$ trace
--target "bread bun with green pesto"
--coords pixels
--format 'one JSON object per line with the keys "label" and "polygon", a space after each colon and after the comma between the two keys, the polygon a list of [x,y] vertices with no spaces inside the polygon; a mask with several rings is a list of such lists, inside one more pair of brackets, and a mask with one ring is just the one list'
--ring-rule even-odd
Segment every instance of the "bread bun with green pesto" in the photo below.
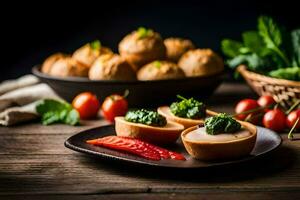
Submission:
{"label": "bread bun with green pesto", "polygon": [[74,59],[83,64],[87,66],[87,67],[91,67],[91,66],[98,57],[105,54],[112,53],[111,49],[110,49],[106,47],[102,46],[99,40],[95,40],[95,41],[86,44],[75,51],[72,56],[73,58]]}
{"label": "bread bun with green pesto", "polygon": [[119,51],[120,55],[124,58],[133,66],[136,71],[141,67],[146,64],[155,60],[161,60],[165,59],[166,55],[166,48],[160,34],[156,32],[151,29],[143,28],[145,27],[141,27],[129,34],[124,37],[119,44]]}
{"label": "bread bun with green pesto", "polygon": [[178,65],[172,62],[168,61],[159,61],[157,60],[145,65],[137,72],[137,76],[138,80],[148,81],[149,80],[155,80],[174,79],[178,79],[186,77],[182,69],[178,67]]}

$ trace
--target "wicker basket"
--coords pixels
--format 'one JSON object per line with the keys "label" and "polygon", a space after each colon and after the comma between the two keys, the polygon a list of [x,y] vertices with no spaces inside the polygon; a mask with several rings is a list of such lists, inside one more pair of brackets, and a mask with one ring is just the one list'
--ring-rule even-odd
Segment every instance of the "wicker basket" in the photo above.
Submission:
{"label": "wicker basket", "polygon": [[249,71],[247,69],[245,65],[242,65],[237,68],[237,70],[244,78],[252,89],[259,95],[272,95],[275,100],[279,103],[283,104],[285,106],[290,106],[296,101],[294,100],[300,99],[300,82],[296,81],[292,81],[283,79],[273,78]]}

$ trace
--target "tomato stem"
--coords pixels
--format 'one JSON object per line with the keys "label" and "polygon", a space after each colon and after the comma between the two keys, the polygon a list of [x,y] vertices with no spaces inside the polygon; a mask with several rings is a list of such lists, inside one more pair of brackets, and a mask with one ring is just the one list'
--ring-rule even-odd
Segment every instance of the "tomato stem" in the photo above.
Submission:
{"label": "tomato stem", "polygon": [[264,110],[264,109],[272,107],[274,104],[271,104],[271,105],[260,107],[248,110],[249,111],[243,111],[245,112],[237,113],[230,116],[233,117],[243,114],[250,114],[257,111]]}
{"label": "tomato stem", "polygon": [[129,94],[129,90],[127,88],[124,92],[123,97],[125,100],[127,98]]}
{"label": "tomato stem", "polygon": [[177,98],[183,100],[188,100],[186,98],[180,95],[176,95]]}
{"label": "tomato stem", "polygon": [[292,128],[290,130],[288,134],[288,139],[292,140],[294,136],[293,137],[293,132],[297,125],[299,121],[300,117],[298,117]]}
{"label": "tomato stem", "polygon": [[249,122],[251,122],[251,120],[259,117],[263,116],[263,113],[258,113],[260,114],[252,115],[248,115],[244,121]]}
{"label": "tomato stem", "polygon": [[286,112],[285,114],[287,115],[292,111],[300,104],[300,100],[297,100]]}

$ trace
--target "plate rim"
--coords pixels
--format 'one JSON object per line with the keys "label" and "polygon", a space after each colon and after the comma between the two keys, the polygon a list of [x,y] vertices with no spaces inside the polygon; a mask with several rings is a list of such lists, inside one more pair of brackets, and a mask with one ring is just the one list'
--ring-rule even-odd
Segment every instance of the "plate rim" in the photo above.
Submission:
{"label": "plate rim", "polygon": [[[217,167],[224,166],[234,165],[239,164],[257,159],[267,155],[273,152],[279,148],[282,144],[282,140],[281,136],[277,133],[271,130],[267,129],[267,130],[271,131],[274,135],[279,141],[279,143],[273,148],[268,151],[259,154],[254,156],[250,156],[236,160],[232,160],[228,161],[212,163],[204,166],[196,166],[186,167],[174,165],[168,165],[152,162],[147,162],[147,160],[146,159],[142,160],[131,159],[124,157],[120,156],[116,156],[104,153],[97,152],[84,148],[79,147],[74,145],[70,143],[70,140],[76,136],[85,132],[103,128],[104,127],[110,127],[115,125],[106,125],[104,126],[100,126],[84,130],[78,132],[66,139],[64,143],[65,147],[66,147],[77,152],[78,152],[99,157],[99,158],[113,160],[123,162],[125,162],[129,164],[137,164],[147,166],[157,167],[164,168],[188,169],[201,169]],[[257,126],[257,128],[266,129],[266,128],[259,126]]]}

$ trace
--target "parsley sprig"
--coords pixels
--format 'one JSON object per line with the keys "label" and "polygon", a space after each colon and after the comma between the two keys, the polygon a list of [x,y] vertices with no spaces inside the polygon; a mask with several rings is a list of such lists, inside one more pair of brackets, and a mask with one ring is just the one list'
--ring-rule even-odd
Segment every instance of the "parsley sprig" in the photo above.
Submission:
{"label": "parsley sprig", "polygon": [[177,102],[173,102],[170,107],[171,112],[176,116],[185,118],[196,119],[204,118],[206,115],[206,107],[204,103],[198,101],[193,98],[191,98],[187,99],[179,95],[177,95],[177,99],[178,98],[182,101]]}
{"label": "parsley sprig", "polygon": [[154,33],[152,29],[148,29],[144,27],[139,27],[137,30],[138,38],[141,39],[152,36]]}
{"label": "parsley sprig", "polygon": [[221,43],[222,52],[228,57],[227,63],[229,67],[234,68],[241,64],[246,64],[250,70],[273,77],[299,81],[300,79],[300,29],[294,30],[291,32],[287,32],[285,28],[281,26],[273,19],[267,16],[260,16],[258,19],[257,30],[247,31],[242,34],[242,42],[229,39],[224,39]]}

